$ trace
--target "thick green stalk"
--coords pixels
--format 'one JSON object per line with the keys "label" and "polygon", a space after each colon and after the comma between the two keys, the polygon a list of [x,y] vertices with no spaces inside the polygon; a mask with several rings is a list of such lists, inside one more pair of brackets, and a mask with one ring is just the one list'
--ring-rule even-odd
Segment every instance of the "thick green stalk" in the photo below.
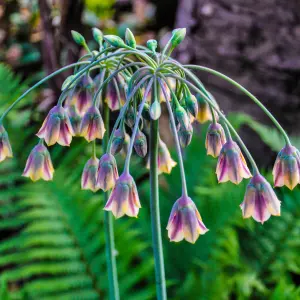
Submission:
{"label": "thick green stalk", "polygon": [[163,253],[160,216],[159,201],[158,173],[158,143],[159,125],[158,120],[151,120],[150,131],[150,203],[151,215],[152,237],[152,243],[154,255],[155,263],[155,274],[156,280],[157,300],[163,300],[167,299],[165,277]]}
{"label": "thick green stalk", "polygon": [[[113,217],[111,213],[107,211],[104,211],[104,223],[106,243],[106,249],[107,269],[109,285],[109,300],[120,300],[119,292],[118,279],[116,262],[115,251],[114,231],[113,224]],[[109,109],[107,105],[103,102],[104,114],[104,122],[107,134],[105,136],[103,140],[103,152],[105,153],[108,141],[109,125]],[[104,192],[104,203],[106,203],[108,199],[108,192]]]}
{"label": "thick green stalk", "polygon": [[288,136],[285,131],[276,119],[268,109],[251,93],[245,88],[241,85],[229,77],[224,74],[212,69],[206,67],[200,66],[189,65],[185,65],[186,68],[194,69],[208,72],[216,76],[225,80],[230,83],[236,87],[245,94],[257,104],[271,120],[277,128],[282,134],[287,144],[290,145],[289,137]]}

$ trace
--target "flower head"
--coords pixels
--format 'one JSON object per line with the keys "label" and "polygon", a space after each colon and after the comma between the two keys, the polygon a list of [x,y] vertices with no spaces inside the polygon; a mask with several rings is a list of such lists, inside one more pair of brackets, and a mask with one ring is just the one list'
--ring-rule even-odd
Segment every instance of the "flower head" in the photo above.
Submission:
{"label": "flower head", "polygon": [[36,181],[40,179],[42,179],[46,181],[52,180],[53,176],[54,170],[49,152],[45,145],[41,144],[37,144],[32,150],[27,160],[25,168],[23,174],[24,177],[29,177],[32,181]]}
{"label": "flower head", "polygon": [[195,243],[198,238],[200,234],[205,234],[208,230],[204,224],[194,202],[188,196],[183,196],[177,200],[173,206],[169,219],[167,227],[169,237],[171,241],[178,242],[184,239],[191,243]]}
{"label": "flower head", "polygon": [[95,192],[100,189],[99,188],[97,185],[97,172],[99,163],[99,159],[95,158],[97,157],[93,157],[89,159],[85,165],[84,168],[81,179],[81,186],[83,190],[90,190],[94,192]]}
{"label": "flower head", "polygon": [[123,172],[117,181],[109,198],[104,208],[104,209],[108,211],[112,211],[112,212],[116,218],[119,218],[126,214],[131,217],[137,217],[139,210],[141,207],[137,190],[136,185],[131,175],[127,172]]}
{"label": "flower head", "polygon": [[224,145],[222,149],[218,160],[216,172],[219,182],[225,182],[230,181],[236,184],[239,184],[243,178],[250,178],[251,174],[248,168],[244,157],[239,147],[235,141],[229,140]]}
{"label": "flower head", "polygon": [[10,144],[7,132],[2,124],[0,126],[0,162],[1,162],[7,158],[5,157],[13,157],[12,149]]}
{"label": "flower head", "polygon": [[55,105],[50,111],[44,121],[42,126],[37,134],[38,137],[44,139],[49,147],[57,142],[57,143],[63,146],[69,146],[72,140],[74,133],[69,117],[65,109],[59,105]]}
{"label": "flower head", "polygon": [[214,157],[218,157],[224,144],[226,143],[226,139],[224,131],[222,127],[219,123],[213,123],[209,126],[206,137],[206,142],[205,146],[207,150],[207,154],[212,156]]}
{"label": "flower head", "polygon": [[104,191],[106,191],[114,187],[117,180],[119,176],[118,173],[117,164],[115,159],[113,155],[106,153],[101,158],[99,162],[98,168],[97,185]]}
{"label": "flower head", "polygon": [[104,124],[100,113],[97,107],[93,106],[91,106],[85,114],[82,120],[80,127],[80,135],[82,136],[89,142],[97,138],[102,139],[104,135],[105,131]]}
{"label": "flower head", "polygon": [[247,188],[243,203],[240,206],[242,210],[244,218],[248,218],[252,216],[256,221],[262,223],[269,219],[271,215],[280,216],[280,202],[271,186],[264,177],[259,174],[255,174],[251,180]]}
{"label": "flower head", "polygon": [[296,147],[290,145],[286,145],[278,154],[273,170],[274,183],[276,187],[280,187],[284,185],[288,187],[291,191],[300,181],[300,154]]}

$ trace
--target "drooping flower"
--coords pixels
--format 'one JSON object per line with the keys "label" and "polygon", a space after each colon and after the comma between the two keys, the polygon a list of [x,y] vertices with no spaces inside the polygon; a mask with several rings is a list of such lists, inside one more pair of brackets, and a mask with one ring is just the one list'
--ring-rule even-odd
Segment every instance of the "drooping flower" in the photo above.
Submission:
{"label": "drooping flower", "polygon": [[[165,173],[170,174],[173,167],[175,167],[177,163],[173,160],[168,149],[166,144],[159,138],[158,151],[158,156],[157,158],[159,175],[161,173]],[[147,168],[150,169],[150,159],[149,157],[147,164]]]}
{"label": "drooping flower", "polygon": [[69,146],[72,140],[72,136],[74,136],[74,132],[68,115],[65,109],[60,105],[55,105],[50,111],[44,121],[42,126],[37,134],[38,137],[44,139],[49,147],[57,142],[57,143],[63,146]]}
{"label": "drooping flower", "polygon": [[37,144],[32,150],[27,160],[25,168],[23,173],[22,176],[27,177],[29,177],[32,181],[36,181],[40,179],[42,179],[46,181],[52,180],[53,176],[54,170],[49,152],[45,145],[41,144]]}
{"label": "drooping flower", "polygon": [[97,157],[93,157],[89,159],[85,165],[84,168],[81,179],[81,188],[84,190],[90,190],[94,192],[96,192],[100,188],[97,184],[97,172],[99,163],[99,159],[95,158]]}
{"label": "drooping flower", "polygon": [[[197,121],[202,124],[208,121],[212,121],[213,119],[211,110],[208,103],[206,102],[200,94],[197,94],[196,97],[198,101],[198,108]],[[213,102],[216,107],[218,107],[218,105],[216,101],[210,93],[208,93],[210,96],[211,101]],[[214,113],[217,121],[218,117],[216,113]]]}
{"label": "drooping flower", "polygon": [[126,131],[125,133],[124,127],[123,129],[119,128],[120,129],[115,130],[112,142],[111,151],[112,154],[114,155],[118,153],[122,150],[123,145],[124,145]]}
{"label": "drooping flower", "polygon": [[224,130],[220,124],[218,123],[212,123],[208,128],[207,134],[206,137],[206,141],[205,146],[207,150],[207,154],[212,156],[214,157],[218,157],[224,144],[226,143],[226,139],[225,135]]}
{"label": "drooping flower", "polygon": [[8,157],[13,157],[12,149],[10,144],[8,134],[3,125],[1,123],[0,128],[0,163]]}
{"label": "drooping flower", "polygon": [[236,184],[239,184],[243,178],[250,178],[251,174],[248,168],[244,157],[237,143],[232,140],[228,140],[224,145],[219,156],[217,166],[216,172],[218,179],[219,183],[224,182],[230,181]]}
{"label": "drooping flower", "polygon": [[278,154],[273,170],[274,183],[276,187],[287,186],[291,190],[298,184],[300,183],[300,153],[298,149],[290,145],[286,145]]}
{"label": "drooping flower", "polygon": [[75,136],[80,136],[80,126],[82,119],[80,115],[78,113],[75,106],[73,105],[69,106],[68,106],[65,108],[69,117],[74,133]]}
{"label": "drooping flower", "polygon": [[117,181],[109,198],[104,208],[104,209],[108,211],[112,211],[113,215],[117,218],[124,216],[125,214],[131,217],[137,217],[139,210],[141,207],[137,190],[134,180],[130,174],[125,171],[121,175]]}
{"label": "drooping flower", "polygon": [[119,176],[118,173],[117,164],[115,159],[113,155],[106,153],[101,158],[99,162],[98,168],[97,185],[104,191],[106,191],[114,187],[117,180]]}
{"label": "drooping flower", "polygon": [[168,236],[171,241],[178,242],[184,239],[191,243],[195,243],[198,238],[200,234],[205,234],[208,230],[204,224],[194,202],[187,196],[181,196],[174,204],[170,215],[167,227],[168,232]]}
{"label": "drooping flower", "polygon": [[248,218],[252,216],[257,222],[263,223],[270,218],[271,215],[278,216],[280,215],[280,202],[271,186],[264,177],[259,174],[253,175],[253,177],[247,187],[246,193],[244,199],[244,200],[240,206],[242,210],[244,218]]}
{"label": "drooping flower", "polygon": [[186,128],[182,126],[181,125],[178,131],[178,136],[181,147],[185,148],[186,147],[191,143],[193,132],[193,127],[191,124],[189,124],[188,128]]}
{"label": "drooping flower", "polygon": [[80,128],[80,135],[82,136],[89,142],[97,138],[102,139],[104,135],[105,131],[104,124],[100,113],[98,108],[94,106],[91,106],[85,114],[82,120]]}
{"label": "drooping flower", "polygon": [[134,148],[137,154],[141,157],[145,157],[147,153],[147,140],[145,134],[138,129],[135,137],[134,144]]}
{"label": "drooping flower", "polygon": [[118,95],[114,84],[111,80],[107,85],[107,89],[105,101],[110,109],[113,111],[119,110],[123,105],[124,105],[125,101],[123,93],[121,93],[121,89],[119,89],[120,94],[120,98],[119,100]]}

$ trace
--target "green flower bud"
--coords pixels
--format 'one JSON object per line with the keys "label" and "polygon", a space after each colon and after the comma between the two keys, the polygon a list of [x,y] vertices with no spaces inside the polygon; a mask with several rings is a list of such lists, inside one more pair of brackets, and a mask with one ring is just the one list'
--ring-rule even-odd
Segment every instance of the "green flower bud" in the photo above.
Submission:
{"label": "green flower bud", "polygon": [[186,34],[186,29],[184,28],[178,28],[180,29],[176,29],[172,31],[171,44],[173,48],[174,48],[180,44],[184,39]]}
{"label": "green flower bud", "polygon": [[126,114],[125,115],[125,121],[126,125],[128,125],[131,129],[134,126],[135,122],[135,116],[134,111],[132,107],[129,107],[127,110]]}
{"label": "green flower bud", "polygon": [[190,93],[189,92],[187,96],[186,94],[185,100],[186,106],[189,112],[196,118],[198,114],[198,105],[197,98],[193,95]]}
{"label": "green flower bud", "polygon": [[124,41],[119,37],[115,35],[105,35],[104,38],[105,41],[114,47],[119,48],[123,48],[125,45]]}
{"label": "green flower bud", "polygon": [[94,40],[100,45],[102,45],[103,39],[103,35],[102,31],[97,28],[93,28],[92,31]]}
{"label": "green flower bud", "polygon": [[141,157],[145,157],[147,153],[147,140],[145,135],[138,129],[138,130],[135,137],[134,144],[134,148],[137,154]]}
{"label": "green flower bud", "polygon": [[126,44],[132,48],[134,48],[135,50],[136,46],[136,42],[135,38],[133,34],[129,28],[126,29],[125,38]]}
{"label": "green flower bud", "polygon": [[121,129],[117,129],[114,134],[114,136],[112,142],[111,153],[114,155],[118,153],[122,150],[124,143],[125,139],[125,135],[126,133]]}
{"label": "green flower bud", "polygon": [[81,34],[76,31],[73,31],[72,29],[71,33],[74,41],[79,45],[83,46],[87,43],[86,42],[84,38]]}
{"label": "green flower bud", "polygon": [[157,41],[153,39],[149,40],[147,42],[147,48],[151,50],[153,52],[155,52],[157,48]]}
{"label": "green flower bud", "polygon": [[178,130],[178,135],[181,146],[182,147],[184,148],[190,144],[192,138],[193,132],[193,128],[191,124],[190,124],[188,128],[186,128],[180,127],[179,132]]}
{"label": "green flower bud", "polygon": [[190,121],[188,115],[185,110],[182,106],[178,106],[175,111],[175,117],[176,123],[180,125],[181,128],[187,129],[190,125]]}
{"label": "green flower bud", "polygon": [[143,118],[149,121],[151,120],[150,113],[150,107],[148,103],[145,103],[143,108],[142,115]]}
{"label": "green flower bud", "polygon": [[154,101],[151,106],[150,109],[150,115],[153,120],[157,120],[160,117],[161,113],[161,106],[159,102],[158,101]]}

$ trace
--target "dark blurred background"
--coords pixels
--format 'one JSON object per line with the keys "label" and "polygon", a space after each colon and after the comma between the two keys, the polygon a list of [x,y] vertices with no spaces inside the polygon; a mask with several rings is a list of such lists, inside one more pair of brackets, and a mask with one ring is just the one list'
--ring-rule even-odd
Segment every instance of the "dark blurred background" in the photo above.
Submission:
{"label": "dark blurred background", "polygon": [[[98,27],[106,34],[117,34],[123,36],[128,26],[134,33],[138,43],[143,44],[150,38],[156,38],[163,48],[173,28],[187,27],[187,37],[173,55],[181,62],[204,65],[222,72],[245,86],[265,104],[290,134],[295,145],[300,146],[300,3],[296,0],[242,0],[168,0],[162,1],[128,0],[0,0],[0,98],[1,112],[30,86],[48,74],[67,64],[74,62],[84,53],[72,40],[70,30],[76,30],[83,34],[92,49],[97,47],[92,40],[91,27]],[[94,194],[81,191],[79,185],[82,168],[91,150],[81,141],[74,141],[70,150],[51,146],[51,154],[56,168],[55,179],[50,183],[30,183],[20,177],[27,156],[36,141],[34,135],[50,107],[56,102],[61,90],[61,84],[70,73],[64,72],[25,98],[15,111],[10,114],[6,126],[9,132],[15,158],[0,165],[0,299],[107,299],[107,281],[105,263],[103,221],[103,199],[101,193]],[[174,299],[299,299],[300,247],[299,234],[300,194],[299,187],[292,193],[285,188],[277,190],[282,203],[282,217],[272,219],[262,226],[251,220],[243,220],[238,206],[242,201],[246,182],[237,187],[232,184],[217,185],[214,170],[216,162],[205,154],[203,143],[207,125],[198,126],[191,146],[185,151],[187,179],[190,193],[199,208],[205,223],[210,231],[194,245],[169,243],[164,229],[173,203],[180,195],[178,167],[170,176],[160,176],[163,235],[169,298]],[[155,299],[155,290],[148,203],[149,191],[147,172],[139,167],[142,162],[136,159],[132,168],[139,185],[143,208],[138,220],[121,219],[115,223],[119,274],[122,299]],[[259,108],[225,81],[204,73],[198,75],[241,134],[266,176],[271,180],[270,171],[278,150],[283,146],[282,138]],[[168,141],[174,157],[172,141]]]}

